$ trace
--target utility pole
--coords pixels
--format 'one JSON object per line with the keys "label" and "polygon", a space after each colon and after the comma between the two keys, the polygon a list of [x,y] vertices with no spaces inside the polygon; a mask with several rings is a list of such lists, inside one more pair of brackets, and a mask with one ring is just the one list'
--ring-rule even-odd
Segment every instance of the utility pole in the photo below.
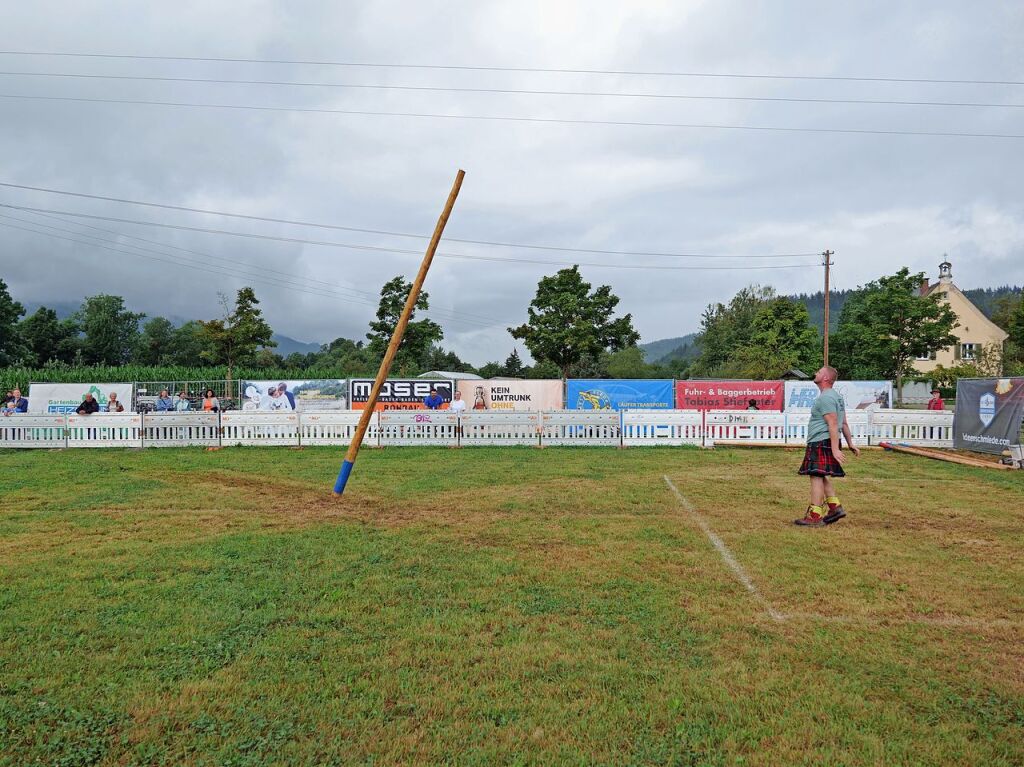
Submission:
{"label": "utility pole", "polygon": [[829,334],[830,312],[830,267],[835,263],[831,260],[834,252],[827,249],[822,254],[823,258],[824,274],[824,303],[823,354],[823,365],[829,366]]}

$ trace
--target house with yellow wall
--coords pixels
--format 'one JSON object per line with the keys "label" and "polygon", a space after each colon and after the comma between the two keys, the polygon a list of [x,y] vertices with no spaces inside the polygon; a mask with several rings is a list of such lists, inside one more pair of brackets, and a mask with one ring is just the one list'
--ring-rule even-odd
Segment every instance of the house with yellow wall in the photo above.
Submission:
{"label": "house with yellow wall", "polygon": [[988,319],[954,284],[952,278],[951,263],[947,260],[940,264],[938,282],[930,284],[926,281],[921,284],[921,295],[937,295],[952,308],[958,319],[958,325],[953,331],[960,341],[957,345],[939,350],[926,358],[918,358],[915,362],[915,369],[921,373],[929,372],[939,365],[948,368],[962,361],[971,361],[981,350],[995,344],[1000,351],[1009,334]]}

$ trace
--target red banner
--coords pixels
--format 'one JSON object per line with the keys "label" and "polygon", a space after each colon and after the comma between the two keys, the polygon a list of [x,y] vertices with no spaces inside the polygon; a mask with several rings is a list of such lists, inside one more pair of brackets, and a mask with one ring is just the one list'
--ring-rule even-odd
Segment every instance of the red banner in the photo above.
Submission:
{"label": "red banner", "polygon": [[754,409],[770,411],[782,411],[784,404],[784,383],[780,381],[700,381],[676,380],[675,405],[676,409],[719,410],[741,410]]}

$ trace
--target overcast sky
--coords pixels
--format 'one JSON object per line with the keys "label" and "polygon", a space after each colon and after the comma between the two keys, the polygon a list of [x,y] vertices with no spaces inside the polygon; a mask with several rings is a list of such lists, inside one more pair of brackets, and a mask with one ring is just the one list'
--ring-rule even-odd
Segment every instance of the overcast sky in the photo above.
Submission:
{"label": "overcast sky", "polygon": [[[458,167],[468,174],[446,234],[453,238],[611,250],[751,256],[836,250],[835,286],[848,289],[905,265],[933,276],[945,252],[961,287],[1024,283],[1024,139],[583,125],[240,110],[0,98],[0,181],[128,199],[429,236]],[[36,2],[6,5],[0,39],[3,50],[501,67],[1024,81],[1024,3],[642,2],[295,2]],[[801,128],[1024,134],[1024,109],[666,99],[388,90],[62,78],[7,74],[33,72],[534,90],[1024,104],[1024,86],[507,72],[0,55],[0,94],[378,111]],[[150,315],[208,318],[218,314],[217,295],[252,283],[275,331],[306,341],[364,337],[380,285],[397,274],[413,275],[421,256],[277,242],[81,218],[60,221],[1,208],[0,243],[0,275],[23,302],[68,302],[99,292],[124,295],[132,308]],[[504,328],[522,320],[539,278],[568,262],[670,266],[730,265],[728,272],[583,267],[593,284],[610,284],[646,342],[697,330],[702,308],[758,281],[786,293],[818,290],[823,275],[814,258],[709,260],[580,254],[442,242],[441,252],[545,261],[550,265],[439,258],[426,283],[449,347],[474,364],[505,357],[516,344]],[[425,240],[223,218],[0,187],[0,203],[206,228],[423,251]],[[8,227],[32,227],[76,242]],[[758,270],[766,265],[805,264],[801,268]]]}

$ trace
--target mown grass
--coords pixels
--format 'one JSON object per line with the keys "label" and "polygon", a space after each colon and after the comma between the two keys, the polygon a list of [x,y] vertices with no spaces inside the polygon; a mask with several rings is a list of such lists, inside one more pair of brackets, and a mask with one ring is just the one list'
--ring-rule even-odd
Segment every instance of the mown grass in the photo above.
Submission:
{"label": "mown grass", "polygon": [[[842,487],[850,518],[825,530],[798,530],[789,523],[805,504],[805,482],[793,473],[799,454],[786,450],[416,449],[364,450],[344,500],[328,494],[341,452],[329,449],[236,448],[213,452],[195,450],[4,452],[0,496],[0,765],[590,764],[947,764],[1016,765],[1024,759],[1024,477],[875,452],[856,461]],[[730,573],[695,522],[667,489],[667,474],[731,549],[769,603],[788,618],[776,622]]]}

